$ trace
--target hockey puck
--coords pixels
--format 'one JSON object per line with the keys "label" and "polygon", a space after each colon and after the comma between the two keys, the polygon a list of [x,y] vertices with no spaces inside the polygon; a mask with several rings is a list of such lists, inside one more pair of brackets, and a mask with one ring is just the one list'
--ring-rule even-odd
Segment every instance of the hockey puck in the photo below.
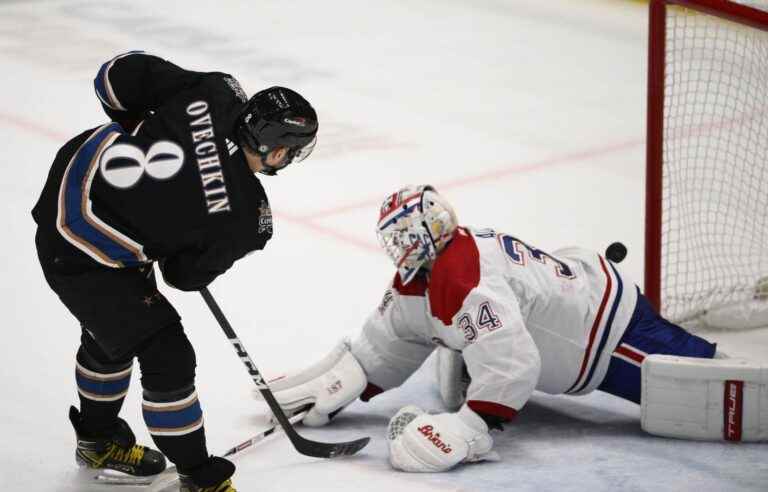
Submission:
{"label": "hockey puck", "polygon": [[614,242],[607,247],[605,253],[605,257],[611,261],[615,263],[619,263],[624,260],[627,254],[627,250],[626,246],[619,242]]}

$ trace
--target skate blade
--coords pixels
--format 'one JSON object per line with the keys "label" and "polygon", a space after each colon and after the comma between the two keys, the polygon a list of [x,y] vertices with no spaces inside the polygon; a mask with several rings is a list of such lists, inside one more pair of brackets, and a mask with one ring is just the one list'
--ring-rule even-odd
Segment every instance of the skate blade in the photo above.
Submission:
{"label": "skate blade", "polygon": [[144,476],[137,476],[109,468],[103,468],[97,469],[89,467],[87,463],[78,456],[76,456],[76,463],[78,466],[78,475],[82,481],[101,484],[118,485],[145,486],[151,484],[153,479],[158,475]]}
{"label": "skate blade", "polygon": [[154,476],[153,479],[146,490],[146,492],[164,492],[171,487],[174,488],[169,490],[178,490],[179,479],[177,471],[175,466],[171,466],[159,474]]}
{"label": "skate blade", "polygon": [[119,471],[108,469],[102,470],[94,470],[91,480],[96,483],[100,484],[134,486],[146,486],[151,484],[158,475],[146,476],[134,476]]}

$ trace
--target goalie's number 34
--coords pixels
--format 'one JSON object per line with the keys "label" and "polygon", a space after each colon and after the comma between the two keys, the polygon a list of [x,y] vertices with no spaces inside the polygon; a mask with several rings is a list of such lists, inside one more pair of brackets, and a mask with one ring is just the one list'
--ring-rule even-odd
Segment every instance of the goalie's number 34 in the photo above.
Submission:
{"label": "goalie's number 34", "polygon": [[474,322],[470,313],[465,313],[460,316],[458,320],[458,327],[463,333],[466,341],[471,342],[477,339],[480,330],[486,330],[488,333],[504,326],[493,310],[489,302],[483,302],[479,307]]}

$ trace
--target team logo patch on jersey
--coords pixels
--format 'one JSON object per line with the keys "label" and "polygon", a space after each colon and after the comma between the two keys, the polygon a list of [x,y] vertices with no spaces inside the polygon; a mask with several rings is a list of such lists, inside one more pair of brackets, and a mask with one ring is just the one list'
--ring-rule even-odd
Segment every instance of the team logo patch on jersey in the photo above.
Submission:
{"label": "team logo patch on jersey", "polygon": [[262,200],[259,210],[260,215],[259,218],[259,225],[258,232],[261,233],[267,231],[272,234],[273,228],[273,222],[271,210],[270,206],[266,200]]}
{"label": "team logo patch on jersey", "polygon": [[224,77],[224,80],[234,93],[237,99],[243,102],[247,102],[247,96],[245,92],[242,88],[239,82],[235,78],[227,76],[229,77]]}

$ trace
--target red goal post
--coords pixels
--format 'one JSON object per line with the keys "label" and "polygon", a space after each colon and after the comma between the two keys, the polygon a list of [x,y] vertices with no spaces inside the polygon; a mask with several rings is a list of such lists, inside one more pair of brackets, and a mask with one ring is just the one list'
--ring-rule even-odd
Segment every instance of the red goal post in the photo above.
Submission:
{"label": "red goal post", "polygon": [[751,328],[768,325],[768,160],[768,0],[650,0],[649,23],[645,245],[645,294],[667,317],[679,323],[724,328]]}

